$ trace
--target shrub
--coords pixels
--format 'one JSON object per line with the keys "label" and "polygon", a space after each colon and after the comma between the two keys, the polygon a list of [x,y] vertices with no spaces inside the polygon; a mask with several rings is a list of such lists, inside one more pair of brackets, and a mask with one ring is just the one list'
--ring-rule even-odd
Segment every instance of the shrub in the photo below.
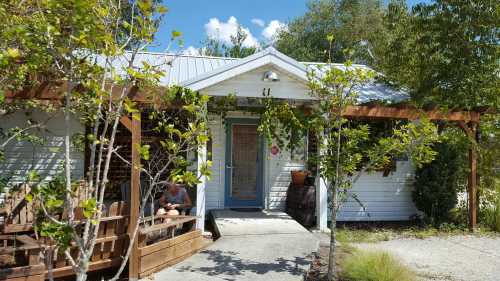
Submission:
{"label": "shrub", "polygon": [[341,275],[343,279],[353,281],[411,281],[415,280],[415,274],[389,254],[385,252],[368,251],[356,250],[353,255],[349,256],[342,260],[340,265],[341,269]]}
{"label": "shrub", "polygon": [[413,195],[413,199],[418,209],[425,213],[426,217],[433,224],[438,225],[442,222],[449,219],[449,212],[454,208],[457,203],[457,193],[459,189],[459,182],[461,174],[461,161],[460,154],[461,152],[457,146],[445,142],[436,144],[434,148],[438,153],[434,161],[419,168],[416,171]]}
{"label": "shrub", "polygon": [[497,198],[491,205],[483,207],[482,212],[482,223],[493,231],[500,232],[500,198]]}

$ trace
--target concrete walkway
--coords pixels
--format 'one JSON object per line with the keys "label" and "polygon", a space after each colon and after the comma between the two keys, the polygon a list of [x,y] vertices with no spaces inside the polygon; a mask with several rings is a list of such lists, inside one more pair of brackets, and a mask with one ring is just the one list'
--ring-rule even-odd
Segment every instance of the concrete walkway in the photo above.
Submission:
{"label": "concrete walkway", "polygon": [[272,281],[285,281],[304,280],[304,275],[310,267],[311,259],[311,253],[318,250],[319,243],[317,238],[283,212],[239,212],[227,210],[213,212],[215,223],[221,238],[201,252],[174,266],[155,274],[154,280],[185,281],[203,280],[210,281],[231,280]]}

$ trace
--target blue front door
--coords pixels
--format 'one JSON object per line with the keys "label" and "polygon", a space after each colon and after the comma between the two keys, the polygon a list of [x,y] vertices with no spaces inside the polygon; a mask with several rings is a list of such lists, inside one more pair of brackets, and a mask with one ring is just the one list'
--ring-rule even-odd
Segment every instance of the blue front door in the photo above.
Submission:
{"label": "blue front door", "polygon": [[263,197],[263,142],[262,137],[257,133],[258,124],[258,120],[254,119],[238,119],[232,118],[226,120],[226,126],[225,181],[225,207],[262,207]]}

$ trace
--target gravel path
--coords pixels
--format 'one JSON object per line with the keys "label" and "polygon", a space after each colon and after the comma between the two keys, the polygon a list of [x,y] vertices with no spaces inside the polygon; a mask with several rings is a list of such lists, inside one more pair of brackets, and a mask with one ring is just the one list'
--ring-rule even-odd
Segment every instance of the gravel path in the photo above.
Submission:
{"label": "gravel path", "polygon": [[360,248],[385,250],[401,258],[401,261],[415,270],[423,280],[456,281],[500,281],[500,237],[480,237],[464,235],[460,236],[440,237],[433,237],[425,239],[399,239],[375,243],[370,243],[352,244]]}

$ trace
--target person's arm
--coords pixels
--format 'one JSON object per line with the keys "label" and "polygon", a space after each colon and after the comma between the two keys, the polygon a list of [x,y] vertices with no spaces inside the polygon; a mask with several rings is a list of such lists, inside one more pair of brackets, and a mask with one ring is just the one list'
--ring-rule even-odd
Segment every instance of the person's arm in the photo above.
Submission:
{"label": "person's arm", "polygon": [[190,198],[188,193],[186,192],[185,191],[184,200],[184,204],[183,208],[186,209],[190,208],[192,206],[192,202]]}
{"label": "person's arm", "polygon": [[168,203],[165,197],[165,195],[163,192],[159,200],[159,203],[161,207],[166,207]]}

